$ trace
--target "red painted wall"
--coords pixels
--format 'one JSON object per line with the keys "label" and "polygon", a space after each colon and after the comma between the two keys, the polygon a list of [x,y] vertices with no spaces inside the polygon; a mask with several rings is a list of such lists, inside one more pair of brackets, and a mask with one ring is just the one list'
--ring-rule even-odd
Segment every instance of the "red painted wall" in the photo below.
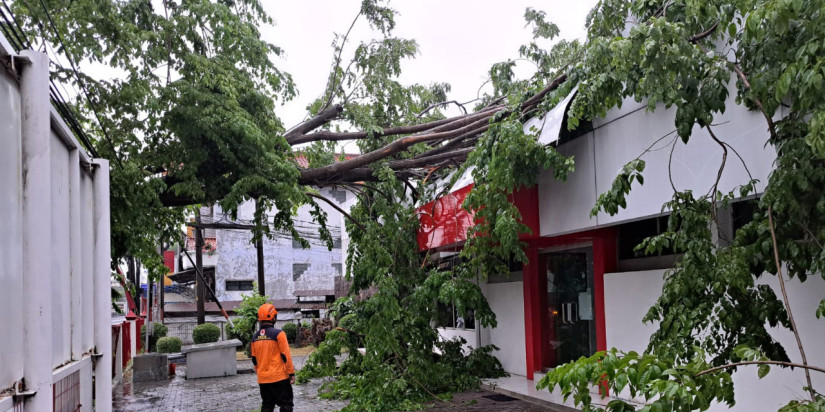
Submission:
{"label": "red painted wall", "polygon": [[467,211],[461,207],[467,195],[472,190],[473,184],[441,197],[418,208],[417,212],[419,216],[420,225],[417,236],[418,243],[420,250],[425,250],[462,243],[466,240],[467,230],[474,225],[474,213]]}
{"label": "red painted wall", "polygon": [[175,252],[173,251],[164,251],[163,253],[163,257],[164,265],[168,268],[169,272],[174,273],[175,269]]}
{"label": "red painted wall", "polygon": [[[420,223],[417,239],[420,250],[425,250],[453,246],[457,247],[467,239],[467,231],[475,224],[474,213],[462,208],[462,204],[473,187],[471,184],[419,207],[417,211]],[[516,205],[522,216],[522,222],[528,226],[531,232],[522,234],[521,238],[526,240],[538,237],[539,231],[538,190],[537,186],[516,190],[510,197],[511,201]]]}

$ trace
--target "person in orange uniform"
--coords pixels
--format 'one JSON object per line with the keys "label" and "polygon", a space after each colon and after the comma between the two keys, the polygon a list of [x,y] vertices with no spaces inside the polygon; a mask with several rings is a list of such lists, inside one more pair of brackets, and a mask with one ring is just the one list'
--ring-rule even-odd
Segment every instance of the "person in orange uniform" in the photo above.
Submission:
{"label": "person in orange uniform", "polygon": [[279,406],[281,412],[293,412],[293,396],[292,385],[295,381],[295,371],[286,336],[283,331],[273,326],[277,316],[277,310],[272,304],[266,303],[261,306],[258,311],[258,317],[260,328],[252,338],[251,345],[252,362],[257,375],[262,401],[261,412],[273,412],[276,404]]}

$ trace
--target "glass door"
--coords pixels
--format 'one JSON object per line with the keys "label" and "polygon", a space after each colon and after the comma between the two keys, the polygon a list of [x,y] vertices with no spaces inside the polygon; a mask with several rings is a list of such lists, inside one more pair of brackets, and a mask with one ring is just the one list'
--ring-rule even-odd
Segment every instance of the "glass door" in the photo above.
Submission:
{"label": "glass door", "polygon": [[547,284],[547,306],[546,327],[543,362],[546,368],[551,368],[577,359],[583,356],[590,356],[596,352],[595,317],[593,294],[594,287],[592,246],[551,252],[542,256],[542,262],[546,270]]}

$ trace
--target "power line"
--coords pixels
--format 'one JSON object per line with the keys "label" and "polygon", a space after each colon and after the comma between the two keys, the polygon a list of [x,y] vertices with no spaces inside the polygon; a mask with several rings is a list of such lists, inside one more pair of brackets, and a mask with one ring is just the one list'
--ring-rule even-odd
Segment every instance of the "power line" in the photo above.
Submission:
{"label": "power line", "polygon": [[114,144],[109,135],[102,121],[95,103],[91,98],[85,84],[81,79],[73,60],[53,20],[43,0],[39,0],[41,5],[43,8],[49,22],[49,23],[66,55],[76,79],[80,85],[82,90],[88,101],[91,109],[97,120],[105,139],[109,144],[113,152],[113,155],[118,165],[122,168],[123,166]]}
{"label": "power line", "polygon": [[[85,147],[89,154],[95,157],[99,157],[99,155],[85,132],[78,122],[73,112],[58,89],[54,79],[50,78],[50,99],[53,105],[58,112],[78,139]],[[27,49],[32,50],[31,42],[27,39],[21,25],[13,13],[5,0],[3,0],[0,9],[0,15],[6,23],[0,25],[5,36],[10,42],[17,52]],[[42,32],[44,29],[38,20],[38,22]],[[6,11],[3,11],[3,6]]]}

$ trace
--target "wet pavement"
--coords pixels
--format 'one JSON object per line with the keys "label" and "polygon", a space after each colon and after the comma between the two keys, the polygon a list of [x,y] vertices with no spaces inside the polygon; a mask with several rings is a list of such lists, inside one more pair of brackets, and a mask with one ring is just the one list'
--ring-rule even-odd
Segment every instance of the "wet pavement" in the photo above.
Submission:
{"label": "wet pavement", "polygon": [[[219,412],[258,411],[261,400],[255,374],[252,370],[251,360],[238,361],[239,374],[227,377],[193,379],[185,380],[185,365],[177,365],[175,376],[166,381],[144,382],[131,382],[126,376],[123,382],[113,388],[113,410],[121,412],[191,412],[212,411]],[[347,402],[319,399],[317,393],[322,380],[316,380],[306,384],[293,386],[295,411],[300,412],[333,411],[346,406]],[[298,369],[302,366],[307,356],[294,356],[293,361]]]}
{"label": "wet pavement", "polygon": [[502,394],[495,393],[485,390],[476,390],[456,394],[448,401],[429,402],[427,406],[426,412],[447,411],[478,412],[484,411],[507,412],[562,412],[558,409],[552,409],[534,404]]}
{"label": "wet pavement", "polygon": [[[219,412],[258,411],[260,407],[260,397],[255,375],[252,371],[251,361],[241,359],[238,363],[239,374],[227,377],[195,379],[185,379],[185,365],[177,365],[175,376],[166,381],[146,382],[131,382],[130,377],[125,377],[124,382],[113,388],[113,410],[120,412],[187,412],[214,411]],[[534,412],[553,410],[504,395],[482,390],[456,394],[448,401],[433,401],[425,404],[426,411],[479,411]],[[318,390],[322,381],[317,379],[305,384],[293,386],[295,410],[299,412],[333,411],[348,405],[345,401],[319,399]],[[302,368],[307,356],[294,356],[293,360],[297,369]]]}

